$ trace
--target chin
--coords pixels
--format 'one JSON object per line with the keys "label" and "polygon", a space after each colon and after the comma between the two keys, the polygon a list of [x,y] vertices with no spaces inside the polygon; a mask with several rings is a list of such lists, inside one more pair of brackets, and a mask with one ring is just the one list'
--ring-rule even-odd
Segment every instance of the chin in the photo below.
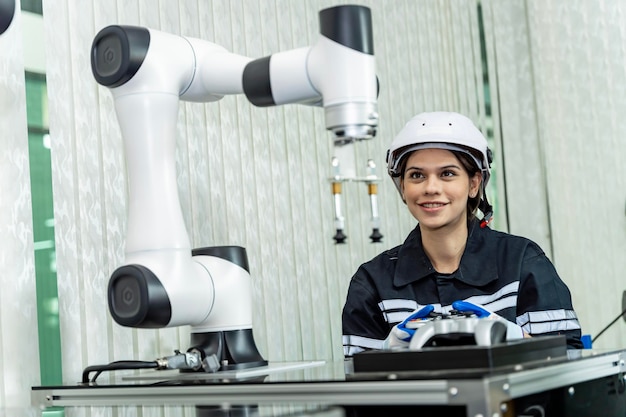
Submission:
{"label": "chin", "polygon": [[422,222],[418,221],[419,224],[422,230],[430,230],[434,231],[444,229],[448,226],[449,226],[449,223],[442,223],[426,222]]}
{"label": "chin", "polygon": [[424,229],[433,230],[431,231],[444,230],[450,228],[454,228],[460,223],[466,224],[465,218],[461,219],[452,220],[436,219],[421,219],[417,218],[418,222],[421,228]]}

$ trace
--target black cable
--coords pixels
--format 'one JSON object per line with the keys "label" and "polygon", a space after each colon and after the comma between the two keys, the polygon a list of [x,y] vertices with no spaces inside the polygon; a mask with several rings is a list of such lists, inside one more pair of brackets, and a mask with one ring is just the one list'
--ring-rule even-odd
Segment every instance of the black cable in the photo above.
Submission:
{"label": "black cable", "polygon": [[[126,370],[149,369],[158,368],[159,366],[156,361],[117,361],[104,365],[98,365],[90,366],[84,369],[82,377],[82,383],[85,384],[94,383],[100,374],[105,371]],[[96,372],[90,382],[89,376],[90,372]]]}
{"label": "black cable", "polygon": [[592,343],[596,341],[600,335],[601,335],[607,330],[625,314],[626,314],[626,309],[625,309],[613,320],[592,339]]}

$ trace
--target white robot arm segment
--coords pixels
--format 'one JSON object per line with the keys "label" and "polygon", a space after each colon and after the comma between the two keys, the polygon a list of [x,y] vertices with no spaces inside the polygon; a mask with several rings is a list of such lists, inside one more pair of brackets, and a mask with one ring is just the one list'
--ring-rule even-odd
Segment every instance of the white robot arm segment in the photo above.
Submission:
{"label": "white robot arm segment", "polygon": [[195,76],[190,86],[180,97],[183,101],[202,102],[214,101],[213,98],[220,100],[224,95],[239,94],[243,93],[242,79],[241,75],[245,67],[251,60],[247,57],[231,53],[224,48],[206,41],[192,38],[185,38],[190,42],[196,58],[195,69]]}
{"label": "white robot arm segment", "polygon": [[225,94],[242,94],[241,73],[250,58],[230,53],[225,48],[207,41],[179,36],[141,27],[113,25],[102,29],[95,38],[92,47],[92,68],[95,79],[102,85],[110,88],[115,98],[130,94],[160,93],[173,95],[186,101],[209,102],[220,100]]}
{"label": "white robot arm segment", "polygon": [[[168,327],[191,324],[196,331],[252,329],[251,288],[247,261],[235,261],[242,255],[231,255],[244,248],[228,247],[215,256],[215,251],[204,251],[193,256],[180,205],[176,180],[175,148],[179,101],[211,102],[219,100],[226,94],[242,93],[241,72],[250,59],[230,53],[220,46],[202,40],[182,37],[140,27],[111,26],[101,30],[94,40],[92,48],[92,69],[97,82],[111,89],[124,143],[129,188],[127,232],[124,264],[112,274],[109,284],[109,310],[117,323],[131,327]],[[220,291],[220,298],[216,299],[216,291]]]}
{"label": "white robot arm segment", "polygon": [[243,74],[244,92],[252,104],[259,106],[271,106],[289,103],[322,104],[325,110],[326,128],[335,133],[335,144],[343,144],[362,139],[375,137],[378,120],[377,106],[378,84],[375,71],[371,17],[369,8],[361,6],[348,5],[323,9],[319,15],[321,35],[314,46],[276,54],[250,62],[246,67]]}
{"label": "white robot arm segment", "polygon": [[[180,205],[176,180],[175,154],[176,130],[180,97],[186,94],[195,101],[217,101],[229,90],[207,91],[197,71],[199,62],[204,65],[211,54],[228,55],[224,49],[208,42],[202,42],[139,27],[111,26],[102,30],[95,38],[92,48],[92,69],[97,82],[111,88],[124,143],[129,185],[128,221],[124,264],[114,272],[109,283],[109,305],[112,316],[120,324],[132,327],[160,327],[184,325],[205,325],[212,308],[215,294],[213,280],[206,266],[202,264],[204,257],[192,258],[192,251]],[[251,319],[246,325],[251,328]]]}
{"label": "white robot arm segment", "polygon": [[[319,13],[320,31],[321,36],[313,47],[281,52],[250,62],[246,67],[243,75],[244,91],[250,102],[258,106],[271,106],[290,103],[324,106],[326,128],[334,133],[334,155],[332,159],[333,178],[332,179],[336,234],[333,238],[338,243],[344,243],[347,237],[343,232],[345,220],[341,212],[341,182],[358,180],[353,146],[355,141],[375,137],[378,120],[377,106],[378,82],[376,75],[370,10],[366,7],[349,5],[324,9]],[[374,228],[371,236],[372,242],[381,242],[382,236],[379,230],[374,180],[367,179],[368,189],[372,205]]]}

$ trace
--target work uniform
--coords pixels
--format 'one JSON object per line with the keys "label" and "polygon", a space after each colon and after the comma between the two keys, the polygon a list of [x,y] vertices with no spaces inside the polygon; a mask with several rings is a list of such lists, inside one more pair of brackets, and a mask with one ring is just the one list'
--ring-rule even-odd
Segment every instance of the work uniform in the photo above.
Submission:
{"label": "work uniform", "polygon": [[350,356],[366,349],[380,349],[391,329],[415,310],[429,304],[435,306],[435,312],[446,313],[452,309],[451,305],[454,301],[463,300],[479,305],[522,327],[524,331],[532,336],[565,334],[569,348],[582,348],[580,324],[573,309],[570,291],[558,275],[553,265],[538,245],[528,239],[480,227],[477,221],[470,221],[467,243],[458,270],[450,274],[437,273],[422,247],[419,225],[411,232],[403,244],[382,253],[370,261],[360,266],[351,281],[342,317],[344,354]]}

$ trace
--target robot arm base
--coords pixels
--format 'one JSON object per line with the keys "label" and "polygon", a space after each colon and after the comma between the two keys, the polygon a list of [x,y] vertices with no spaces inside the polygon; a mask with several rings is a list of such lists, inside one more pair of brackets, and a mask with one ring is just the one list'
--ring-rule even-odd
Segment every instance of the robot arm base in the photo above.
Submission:
{"label": "robot arm base", "polygon": [[206,357],[216,356],[219,363],[221,371],[243,369],[266,366],[268,363],[259,352],[253,337],[252,329],[239,329],[241,330],[222,331],[198,333],[191,333],[191,339],[192,349],[197,349]]}

